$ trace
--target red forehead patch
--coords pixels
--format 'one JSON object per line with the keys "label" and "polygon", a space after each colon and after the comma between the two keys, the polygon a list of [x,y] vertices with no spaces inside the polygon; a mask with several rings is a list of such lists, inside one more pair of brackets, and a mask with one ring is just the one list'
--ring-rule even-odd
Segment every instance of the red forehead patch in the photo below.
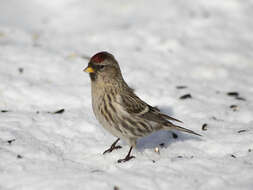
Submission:
{"label": "red forehead patch", "polygon": [[89,60],[92,62],[98,63],[102,62],[106,59],[108,55],[107,56],[107,52],[100,52],[96,54]]}

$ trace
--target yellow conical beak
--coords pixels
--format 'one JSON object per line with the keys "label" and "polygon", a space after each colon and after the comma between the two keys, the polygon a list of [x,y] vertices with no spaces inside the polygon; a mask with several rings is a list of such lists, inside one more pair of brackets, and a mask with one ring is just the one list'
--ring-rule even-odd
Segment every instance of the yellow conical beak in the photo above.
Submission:
{"label": "yellow conical beak", "polygon": [[94,73],[96,71],[91,67],[90,66],[86,67],[83,71],[89,73]]}

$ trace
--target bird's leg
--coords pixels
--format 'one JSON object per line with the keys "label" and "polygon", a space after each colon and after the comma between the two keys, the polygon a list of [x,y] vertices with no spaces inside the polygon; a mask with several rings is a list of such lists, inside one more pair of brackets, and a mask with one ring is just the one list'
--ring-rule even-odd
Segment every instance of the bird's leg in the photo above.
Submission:
{"label": "bird's leg", "polygon": [[119,146],[116,146],[117,142],[121,139],[119,137],[111,146],[111,147],[103,152],[103,154],[112,152],[114,149],[119,149],[123,147]]}
{"label": "bird's leg", "polygon": [[135,156],[130,156],[131,152],[133,147],[131,146],[129,151],[127,155],[124,159],[119,159],[118,162],[119,163],[128,161],[133,158],[135,158]]}

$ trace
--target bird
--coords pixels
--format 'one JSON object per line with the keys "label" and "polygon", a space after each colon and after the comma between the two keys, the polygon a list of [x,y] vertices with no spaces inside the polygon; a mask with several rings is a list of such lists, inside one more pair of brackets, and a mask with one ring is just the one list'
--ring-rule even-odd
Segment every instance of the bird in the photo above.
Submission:
{"label": "bird", "polygon": [[96,118],[105,129],[117,138],[110,147],[110,148],[104,151],[103,154],[109,153],[116,149],[122,148],[121,146],[117,146],[118,140],[123,139],[130,147],[130,148],[127,154],[123,159],[119,159],[117,163],[126,162],[136,157],[131,155],[132,149],[136,147],[137,140],[159,130],[176,130],[185,132],[200,136],[201,135],[189,129],[187,129],[172,123],[173,122],[183,122],[163,113],[156,107],[150,105],[138,97],[132,88],[128,86],[128,85],[123,78],[119,64],[113,55],[105,51],[97,53],[90,58],[88,65],[83,71],[89,73],[91,84],[92,108]]}

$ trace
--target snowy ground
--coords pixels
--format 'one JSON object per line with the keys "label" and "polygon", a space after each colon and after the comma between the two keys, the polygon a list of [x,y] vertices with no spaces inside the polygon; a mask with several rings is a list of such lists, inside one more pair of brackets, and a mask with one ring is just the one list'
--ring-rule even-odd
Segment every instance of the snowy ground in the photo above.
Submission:
{"label": "snowy ground", "polygon": [[[62,0],[47,1],[39,0],[0,0],[0,190],[37,190],[102,189],[106,190],[119,189],[186,189],[190,190],[237,189],[253,189],[253,181],[253,40],[253,1],[249,0],[206,1],[200,0],[191,1],[175,0],[152,1],[136,0],[125,1],[121,0],[104,1]],[[113,53],[120,63],[125,80],[136,90],[137,94],[149,103],[157,106],[172,116],[184,121],[183,126],[202,134],[201,138],[177,132],[179,138],[173,138],[171,132],[159,132],[139,141],[138,147],[133,153],[138,158],[119,165],[116,160],[124,157],[129,147],[122,141],[123,148],[108,155],[101,154],[115,139],[97,123],[91,109],[90,85],[89,76],[81,71],[87,64],[87,59],[83,58],[102,50],[106,50]],[[239,97],[228,96],[226,92],[239,92]],[[183,99],[178,98],[189,93],[193,98]],[[52,112],[65,108],[64,113],[56,114]],[[207,123],[207,130],[202,130],[203,123]],[[154,152],[155,147],[160,147],[160,153]],[[188,87],[183,89],[175,88],[182,85]]]}

